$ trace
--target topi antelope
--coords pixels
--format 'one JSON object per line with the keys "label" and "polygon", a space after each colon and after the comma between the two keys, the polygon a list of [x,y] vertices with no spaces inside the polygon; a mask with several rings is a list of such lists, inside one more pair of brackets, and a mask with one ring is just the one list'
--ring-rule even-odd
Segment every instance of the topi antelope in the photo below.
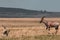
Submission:
{"label": "topi antelope", "polygon": [[57,34],[59,26],[59,23],[58,22],[50,21],[44,20],[45,16],[44,15],[41,19],[40,23],[44,23],[46,27],[46,30],[50,31],[50,28],[53,28],[51,27],[55,28],[56,32],[54,33]]}
{"label": "topi antelope", "polygon": [[1,26],[5,29],[4,30],[3,35],[9,36],[8,35],[10,31],[9,29],[8,31],[4,25]]}

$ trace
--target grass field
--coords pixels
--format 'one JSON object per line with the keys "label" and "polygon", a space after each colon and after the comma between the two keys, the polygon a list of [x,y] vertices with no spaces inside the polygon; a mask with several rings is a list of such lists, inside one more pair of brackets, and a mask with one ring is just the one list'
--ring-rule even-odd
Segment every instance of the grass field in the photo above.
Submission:
{"label": "grass field", "polygon": [[0,40],[60,40],[60,35],[41,35],[37,36],[24,36],[16,38],[11,37],[13,38],[6,37],[4,38],[0,38]]}
{"label": "grass field", "polygon": [[[45,30],[45,26],[42,22],[41,24],[39,23],[40,19],[41,18],[0,18],[0,40],[60,40],[60,28],[59,26],[59,30],[57,34],[58,35],[52,35],[48,34],[48,32],[49,31]],[[9,37],[7,37],[3,35],[4,30],[2,26],[2,25],[6,26],[6,28],[10,30],[10,32],[8,36]],[[60,23],[60,18],[46,18],[47,21],[55,21]],[[50,33],[54,33],[55,32],[54,28],[51,28],[51,29]]]}

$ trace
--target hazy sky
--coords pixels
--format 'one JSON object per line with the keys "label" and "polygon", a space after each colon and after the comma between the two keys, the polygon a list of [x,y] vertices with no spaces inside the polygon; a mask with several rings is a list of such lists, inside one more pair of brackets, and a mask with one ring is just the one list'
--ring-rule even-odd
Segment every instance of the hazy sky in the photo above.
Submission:
{"label": "hazy sky", "polygon": [[60,0],[0,0],[0,7],[11,7],[18,8],[22,8],[34,10],[41,10],[54,11],[60,11]]}

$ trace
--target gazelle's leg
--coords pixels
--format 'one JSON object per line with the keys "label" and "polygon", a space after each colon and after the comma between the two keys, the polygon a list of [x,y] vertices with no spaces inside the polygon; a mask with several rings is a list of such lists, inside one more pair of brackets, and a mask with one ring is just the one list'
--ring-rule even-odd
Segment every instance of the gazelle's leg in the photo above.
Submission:
{"label": "gazelle's leg", "polygon": [[49,27],[46,27],[46,31],[48,28]]}
{"label": "gazelle's leg", "polygon": [[48,31],[50,31],[50,27],[48,27]]}
{"label": "gazelle's leg", "polygon": [[6,33],[6,36],[8,36],[8,33]]}
{"label": "gazelle's leg", "polygon": [[46,25],[46,30],[48,30],[48,25]]}
{"label": "gazelle's leg", "polygon": [[48,34],[50,34],[50,27],[48,27]]}
{"label": "gazelle's leg", "polygon": [[55,34],[57,34],[58,30],[56,30]]}
{"label": "gazelle's leg", "polygon": [[55,34],[57,34],[58,31],[58,27],[60,26],[56,26],[55,29],[56,30]]}

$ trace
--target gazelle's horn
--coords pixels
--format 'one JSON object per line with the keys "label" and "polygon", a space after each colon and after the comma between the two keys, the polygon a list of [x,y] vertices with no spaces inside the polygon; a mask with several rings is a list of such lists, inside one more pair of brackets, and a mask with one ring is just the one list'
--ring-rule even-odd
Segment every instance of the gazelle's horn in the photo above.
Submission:
{"label": "gazelle's horn", "polygon": [[44,18],[46,16],[41,17]]}
{"label": "gazelle's horn", "polygon": [[42,23],[44,19],[45,16],[43,16],[40,21],[40,23]]}
{"label": "gazelle's horn", "polygon": [[43,20],[45,16],[43,16],[42,19]]}

